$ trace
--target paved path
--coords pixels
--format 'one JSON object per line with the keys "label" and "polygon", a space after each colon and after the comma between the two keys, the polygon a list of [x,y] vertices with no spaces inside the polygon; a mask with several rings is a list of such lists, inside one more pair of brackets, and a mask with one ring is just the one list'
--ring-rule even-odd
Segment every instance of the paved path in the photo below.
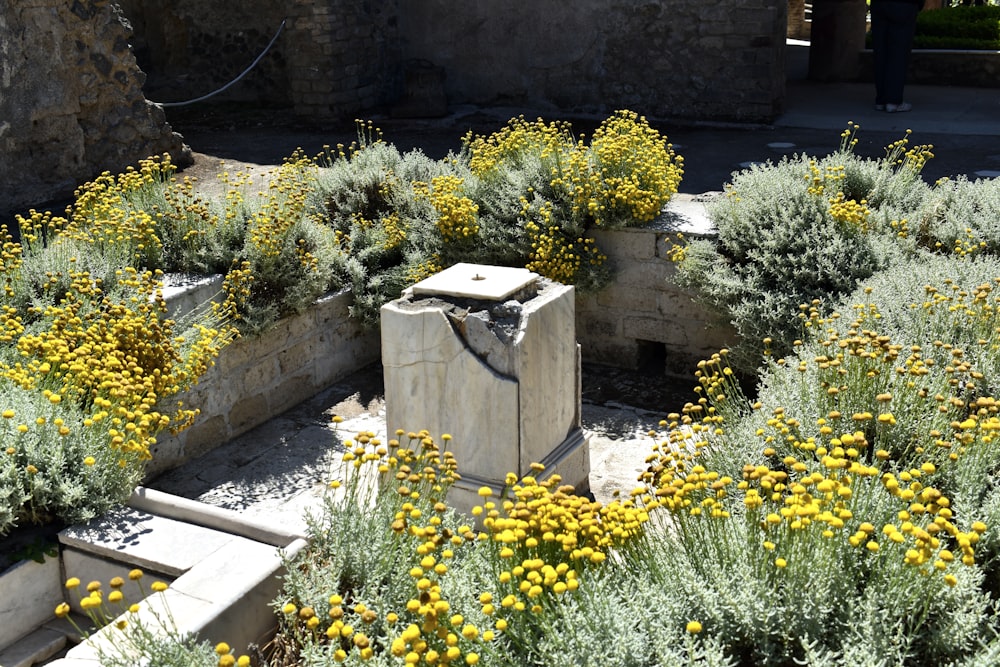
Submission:
{"label": "paved path", "polygon": [[[380,365],[369,366],[282,415],[187,464],[164,474],[146,485],[151,488],[244,513],[249,516],[266,516],[290,528],[305,529],[304,513],[318,506],[344,450],[342,442],[363,431],[372,431],[385,441],[384,403]],[[585,374],[582,413],[583,430],[590,436],[591,488],[596,498],[606,503],[617,488],[628,493],[635,485],[653,441],[648,434],[669,411],[679,409],[681,404],[671,405],[667,402],[687,400],[686,393],[673,381],[618,372],[590,366]],[[645,403],[647,407],[636,407],[623,404],[620,399]],[[345,418],[335,429],[330,421],[335,414]]]}

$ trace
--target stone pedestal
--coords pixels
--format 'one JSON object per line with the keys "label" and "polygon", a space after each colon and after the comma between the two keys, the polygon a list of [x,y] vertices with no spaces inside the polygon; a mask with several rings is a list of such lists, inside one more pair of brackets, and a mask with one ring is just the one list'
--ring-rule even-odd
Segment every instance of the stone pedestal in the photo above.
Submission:
{"label": "stone pedestal", "polygon": [[589,451],[580,423],[580,353],[575,337],[575,289],[542,278],[525,269],[459,264],[409,288],[400,299],[384,305],[381,312],[382,357],[384,370],[387,432],[428,430],[439,444],[443,433],[453,436],[447,446],[455,455],[462,479],[453,489],[448,501],[462,511],[478,504],[477,489],[485,484],[500,493],[507,473],[530,474],[532,462],[546,466],[539,479],[557,473],[581,493],[589,489]]}

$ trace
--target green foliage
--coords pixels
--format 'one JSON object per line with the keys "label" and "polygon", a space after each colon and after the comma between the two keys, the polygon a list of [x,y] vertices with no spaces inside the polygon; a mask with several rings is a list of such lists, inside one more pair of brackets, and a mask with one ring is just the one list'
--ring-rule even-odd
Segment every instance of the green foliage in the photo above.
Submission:
{"label": "green foliage", "polygon": [[918,16],[914,44],[915,48],[944,49],[1000,50],[1000,6],[974,6],[948,7],[937,10],[921,12]]}
{"label": "green foliage", "polygon": [[339,268],[340,280],[354,292],[352,315],[368,323],[377,324],[381,305],[399,296],[403,288],[441,268],[441,262],[435,260],[443,251],[444,243],[435,225],[437,215],[429,199],[421,189],[436,178],[454,175],[457,169],[446,161],[433,161],[417,150],[402,156],[394,146],[381,141],[374,141],[350,152],[328,153],[323,159],[308,200],[310,217],[333,231],[338,247],[346,259]]}
{"label": "green foliage", "polygon": [[916,253],[920,242],[910,234],[907,220],[927,220],[943,207],[946,196],[934,195],[918,174],[931,155],[929,146],[908,147],[908,136],[887,147],[886,156],[874,161],[853,154],[855,125],[842,134],[842,148],[821,160],[802,155],[736,173],[724,196],[709,205],[709,214],[718,231],[718,242],[697,241],[675,247],[673,257],[679,262],[678,282],[697,289],[703,299],[734,324],[742,340],[733,348],[732,363],[746,373],[757,365],[767,337],[770,350],[778,355],[785,354],[802,334],[799,306],[815,302],[829,304],[853,290],[859,281]]}
{"label": "green foliage", "polygon": [[[933,10],[921,11],[917,17],[913,47],[919,49],[972,50],[994,51],[1000,49],[1000,6],[991,0],[987,4],[978,6],[958,3]],[[866,43],[870,49],[871,43],[871,33],[866,34]]]}
{"label": "green foliage", "polygon": [[1000,190],[997,179],[981,179],[970,182],[964,175],[952,180],[942,180],[936,184],[932,194],[916,219],[909,219],[910,233],[922,246],[932,250],[962,254],[985,253],[1000,257],[1000,218],[997,214],[1000,209]]}
{"label": "green foliage", "polygon": [[455,263],[464,262],[526,267],[550,278],[591,290],[606,285],[611,273],[588,230],[643,224],[653,219],[675,192],[682,174],[681,161],[655,130],[635,114],[620,111],[604,122],[588,145],[572,136],[569,124],[515,119],[491,137],[466,136],[462,153],[434,162],[418,151],[403,154],[382,140],[371,126],[362,126],[359,145],[326,152],[309,199],[310,216],[333,229],[348,260],[343,265],[345,283],[352,287],[356,300],[351,314],[375,323],[380,305],[399,296],[401,289]]}
{"label": "green foliage", "polygon": [[[985,522],[996,518],[995,477],[1000,460],[993,442],[998,408],[990,392],[997,378],[995,362],[987,359],[998,344],[994,280],[1000,266],[995,259],[923,258],[875,276],[840,304],[843,315],[821,316],[818,308],[806,309],[803,340],[786,356],[764,366],[756,402],[743,399],[723,354],[703,365],[699,375],[702,400],[670,418],[675,429],[649,468],[676,516],[668,529],[677,533],[679,545],[665,553],[664,576],[684,567],[695,569],[692,600],[705,605],[697,614],[707,628],[714,627],[753,664],[787,664],[804,660],[804,648],[826,655],[825,664],[942,664],[978,653],[980,636],[995,636],[995,605],[988,593],[996,589],[996,542]],[[742,583],[738,594],[726,588],[734,580]]]}

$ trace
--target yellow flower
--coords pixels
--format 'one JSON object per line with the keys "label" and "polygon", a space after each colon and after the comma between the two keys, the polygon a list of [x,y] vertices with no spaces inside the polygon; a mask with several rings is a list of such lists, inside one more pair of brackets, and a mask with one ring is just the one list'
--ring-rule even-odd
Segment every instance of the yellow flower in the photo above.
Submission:
{"label": "yellow flower", "polygon": [[164,582],[160,581],[156,581],[151,585],[151,589],[155,592],[162,592],[166,590],[169,586]]}
{"label": "yellow flower", "polygon": [[92,466],[96,463],[96,459],[92,456],[88,456],[83,460],[84,465],[88,466],[88,467]]}
{"label": "yellow flower", "polygon": [[63,602],[58,605],[55,609],[55,615],[59,618],[63,618],[67,616],[70,612],[70,608],[67,603]]}
{"label": "yellow flower", "polygon": [[231,649],[229,645],[225,642],[219,642],[215,647],[215,651],[217,655],[225,655],[230,653]]}
{"label": "yellow flower", "polygon": [[783,568],[787,566],[787,561],[783,558],[780,557],[775,560],[775,565],[779,568]]}
{"label": "yellow flower", "polygon": [[72,578],[67,579],[65,583],[65,587],[71,590],[77,588],[81,583],[79,578],[75,577],[70,577]]}
{"label": "yellow flower", "polygon": [[691,620],[686,625],[686,631],[691,634],[697,634],[701,632],[703,628],[702,624],[696,620]]}

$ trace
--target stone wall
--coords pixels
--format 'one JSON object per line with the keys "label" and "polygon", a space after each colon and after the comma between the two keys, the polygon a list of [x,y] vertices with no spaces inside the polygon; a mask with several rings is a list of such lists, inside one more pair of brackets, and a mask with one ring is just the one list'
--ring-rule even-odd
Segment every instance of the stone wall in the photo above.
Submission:
{"label": "stone wall", "polygon": [[153,448],[153,459],[147,467],[148,475],[152,476],[192,459],[301,403],[345,376],[377,360],[379,356],[379,332],[365,329],[347,313],[352,297],[349,291],[323,298],[302,314],[289,316],[259,337],[240,339],[223,350],[216,363],[194,388],[181,397],[185,404],[199,407],[200,414],[193,426],[177,435],[161,434]]}
{"label": "stone wall", "polygon": [[[442,72],[449,104],[516,105],[535,109],[603,113],[626,107],[650,116],[731,121],[770,121],[781,112],[784,102],[784,58],[787,0],[742,0],[737,5],[723,0],[541,0],[529,4],[520,0],[429,0],[421,2],[358,0],[245,0],[237,4],[194,0],[121,0],[125,13],[137,24],[136,51],[151,70],[150,85],[172,81],[171,100],[210,91],[241,71],[259,53],[283,18],[288,20],[282,36],[253,73],[220,97],[286,105],[305,118],[348,120],[361,113],[386,108],[413,110],[413,99],[436,99],[437,91],[411,90],[406,81],[411,72]],[[155,94],[166,100],[167,90],[161,87]],[[430,77],[431,84],[440,86],[440,77]]]}
{"label": "stone wall", "polygon": [[363,112],[385,104],[397,97],[401,73],[397,27],[397,0],[290,0],[288,9],[290,21],[287,43],[295,45],[289,54],[288,76],[291,83],[291,101],[297,115],[317,119],[351,119]]}
{"label": "stone wall", "polygon": [[[614,268],[616,277],[611,285],[596,294],[577,294],[576,313],[576,329],[584,360],[618,367],[686,377],[692,376],[698,362],[735,343],[738,338],[734,329],[695,301],[695,294],[676,285],[671,279],[677,269],[667,255],[677,232],[651,228],[596,232],[594,237]],[[698,235],[686,232],[685,236],[692,238]]]}
{"label": "stone wall", "polygon": [[70,196],[76,186],[105,170],[117,172],[145,157],[169,152],[180,165],[189,160],[180,137],[170,131],[162,111],[146,101],[141,90],[144,78],[128,46],[129,32],[109,0],[19,0],[0,3],[0,217],[49,200]]}
{"label": "stone wall", "polygon": [[445,90],[451,103],[510,105],[603,113],[626,107],[650,116],[733,121],[768,121],[779,115],[784,103],[784,60],[787,0],[671,0],[667,1],[603,0],[541,0],[529,3],[518,0],[431,0],[400,3],[400,26],[405,58],[425,60],[445,69]]}
{"label": "stone wall", "polygon": [[[144,89],[148,98],[158,102],[176,102],[189,100],[213,92],[241,74],[266,47],[286,16],[285,4],[266,0],[242,0],[236,3],[195,0],[118,0],[121,10],[134,29],[132,47],[139,65],[149,77]],[[289,91],[285,43],[279,41],[248,75],[215,99],[220,101],[287,102]]]}
{"label": "stone wall", "polygon": [[240,75],[261,54],[284,21],[282,33],[258,64],[238,83],[210,99],[214,102],[251,102],[292,108],[297,115],[317,120],[333,118],[346,119],[382,104],[398,94],[399,65],[396,2],[367,0],[246,0],[236,3],[195,0],[119,0],[123,11],[135,28],[134,50],[140,63],[150,75],[146,95],[160,102],[184,101],[212,93]]}

